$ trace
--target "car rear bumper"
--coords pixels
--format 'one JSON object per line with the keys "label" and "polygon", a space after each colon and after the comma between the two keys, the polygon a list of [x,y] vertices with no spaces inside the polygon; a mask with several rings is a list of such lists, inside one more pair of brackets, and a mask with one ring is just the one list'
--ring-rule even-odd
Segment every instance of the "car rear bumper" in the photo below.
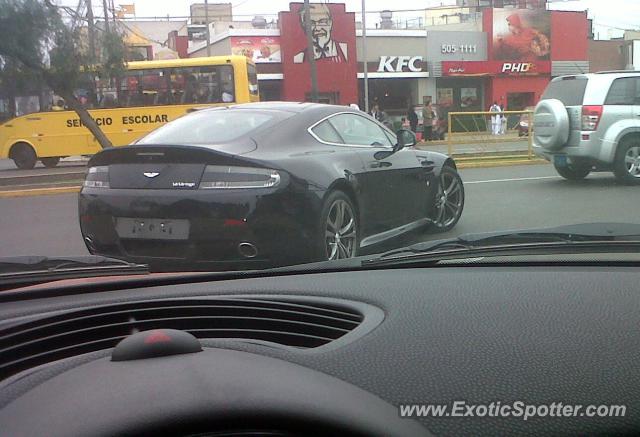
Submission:
{"label": "car rear bumper", "polygon": [[613,156],[612,152],[615,148],[615,145],[609,141],[598,139],[593,132],[584,132],[584,134],[590,134],[590,140],[580,140],[553,150],[547,149],[535,143],[534,138],[533,148],[534,154],[547,160],[553,162],[554,155],[565,155],[570,161],[588,163],[595,166],[604,167],[610,166],[613,160]]}
{"label": "car rear bumper", "polygon": [[[198,269],[228,269],[266,266],[313,261],[314,245],[317,241],[315,231],[321,207],[322,193],[310,191],[297,193],[289,189],[255,191],[235,190],[224,191],[194,190],[156,190],[90,189],[84,188],[79,195],[79,214],[81,231],[90,252],[151,265],[170,265]],[[142,239],[119,235],[116,225],[117,218],[188,220],[189,226],[188,235],[181,239]],[[238,248],[241,243],[250,243],[258,253],[250,258]]]}

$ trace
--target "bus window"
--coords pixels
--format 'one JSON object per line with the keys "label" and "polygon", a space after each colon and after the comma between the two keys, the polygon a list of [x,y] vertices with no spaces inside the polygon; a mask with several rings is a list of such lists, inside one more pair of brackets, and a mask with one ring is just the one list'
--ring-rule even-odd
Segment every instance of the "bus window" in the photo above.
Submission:
{"label": "bus window", "polygon": [[0,98],[0,123],[4,122],[12,117],[12,113],[10,105],[10,100],[6,98]]}
{"label": "bus window", "polygon": [[247,63],[247,68],[248,72],[249,92],[252,95],[258,95],[259,93],[258,83],[257,72],[255,65]]}
{"label": "bus window", "polygon": [[229,65],[222,65],[220,66],[207,66],[178,69],[176,72],[181,78],[184,85],[183,92],[180,99],[180,103],[184,104],[201,103],[212,103],[231,102],[235,100],[234,97],[233,67]]}
{"label": "bus window", "polygon": [[148,70],[135,70],[126,72],[124,76],[120,81],[119,94],[118,98],[123,105],[127,107],[138,106],[151,106],[167,104],[169,100],[169,89],[168,76],[163,70],[157,69],[150,69]]}
{"label": "bus window", "polygon": [[15,97],[16,112],[16,116],[26,115],[40,111],[40,106],[39,97],[36,95],[29,96],[19,96]]}

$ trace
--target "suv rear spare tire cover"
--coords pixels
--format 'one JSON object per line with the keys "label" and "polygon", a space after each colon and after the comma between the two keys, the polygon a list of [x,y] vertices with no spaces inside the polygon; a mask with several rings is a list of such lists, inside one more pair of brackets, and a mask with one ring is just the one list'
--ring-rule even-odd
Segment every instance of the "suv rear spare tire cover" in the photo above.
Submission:
{"label": "suv rear spare tire cover", "polygon": [[564,105],[560,100],[554,99],[546,99],[539,102],[535,109],[534,116],[534,140],[535,144],[549,150],[553,150],[560,149],[568,142],[570,126],[568,113]]}

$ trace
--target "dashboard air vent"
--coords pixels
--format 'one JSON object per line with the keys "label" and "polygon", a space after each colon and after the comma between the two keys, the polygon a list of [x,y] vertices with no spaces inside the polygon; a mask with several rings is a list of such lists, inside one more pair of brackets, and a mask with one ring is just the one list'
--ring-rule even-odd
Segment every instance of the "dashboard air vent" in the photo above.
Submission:
{"label": "dashboard air vent", "polygon": [[121,340],[134,332],[155,329],[176,329],[186,331],[201,339],[234,339],[246,341],[258,341],[303,349],[319,347],[338,339],[357,328],[364,321],[364,314],[358,307],[359,303],[317,298],[296,298],[218,297],[194,299],[167,299],[103,305],[86,309],[68,311],[12,325],[0,330],[0,379],[35,366],[86,353],[114,347]]}

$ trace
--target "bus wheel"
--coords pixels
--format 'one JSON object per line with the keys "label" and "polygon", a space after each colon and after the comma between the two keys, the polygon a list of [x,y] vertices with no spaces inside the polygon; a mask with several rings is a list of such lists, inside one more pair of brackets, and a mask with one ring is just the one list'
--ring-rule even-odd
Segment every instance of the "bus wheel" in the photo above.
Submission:
{"label": "bus wheel", "polygon": [[14,162],[17,167],[24,170],[29,169],[33,169],[37,161],[37,156],[35,152],[32,147],[28,144],[24,143],[16,143],[12,148],[10,153],[10,157]]}
{"label": "bus wheel", "polygon": [[48,157],[44,158],[39,159],[43,164],[44,166],[48,168],[52,168],[56,167],[60,160],[60,157]]}

